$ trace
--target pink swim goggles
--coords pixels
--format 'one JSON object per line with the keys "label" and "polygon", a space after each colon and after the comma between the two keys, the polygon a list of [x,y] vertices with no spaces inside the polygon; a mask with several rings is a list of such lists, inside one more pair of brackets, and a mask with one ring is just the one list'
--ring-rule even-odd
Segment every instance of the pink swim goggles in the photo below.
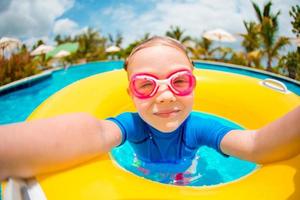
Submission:
{"label": "pink swim goggles", "polygon": [[170,91],[174,94],[180,96],[185,96],[190,94],[193,90],[196,84],[196,80],[194,75],[193,75],[191,71],[187,70],[180,70],[174,72],[167,76],[167,79],[161,80],[157,79],[159,78],[149,73],[142,73],[136,74],[131,78],[130,82],[130,86],[129,86],[132,93],[137,97],[141,99],[144,99],[152,97],[157,93],[159,86],[163,84],[167,84]]}

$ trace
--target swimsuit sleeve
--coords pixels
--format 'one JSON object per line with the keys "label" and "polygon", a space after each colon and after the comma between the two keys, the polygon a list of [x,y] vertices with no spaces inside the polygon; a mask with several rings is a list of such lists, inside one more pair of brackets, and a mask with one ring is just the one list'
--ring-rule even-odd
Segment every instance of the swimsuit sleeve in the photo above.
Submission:
{"label": "swimsuit sleeve", "polygon": [[110,117],[105,120],[109,120],[113,122],[120,128],[122,135],[122,141],[120,145],[118,146],[121,146],[125,141],[129,140],[129,141],[133,140],[139,136],[138,133],[139,135],[142,131],[140,130],[141,124],[142,123],[140,118],[137,113],[134,113],[126,112],[119,115],[115,117]]}
{"label": "swimsuit sleeve", "polygon": [[226,134],[232,130],[237,129],[235,128],[224,125],[221,123],[213,119],[205,118],[200,117],[192,115],[190,119],[189,126],[190,137],[194,137],[194,144],[192,145],[198,146],[205,145],[209,147],[213,148],[223,155],[226,156],[221,150],[220,146],[223,138]]}

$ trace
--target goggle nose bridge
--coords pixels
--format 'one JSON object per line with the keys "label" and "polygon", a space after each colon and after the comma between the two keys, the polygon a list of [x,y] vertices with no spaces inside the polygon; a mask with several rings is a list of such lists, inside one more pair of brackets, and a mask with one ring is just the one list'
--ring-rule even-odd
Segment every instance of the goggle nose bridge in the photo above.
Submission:
{"label": "goggle nose bridge", "polygon": [[159,85],[165,84],[166,85],[167,83],[167,86],[170,82],[170,78],[162,80],[156,80],[156,83]]}

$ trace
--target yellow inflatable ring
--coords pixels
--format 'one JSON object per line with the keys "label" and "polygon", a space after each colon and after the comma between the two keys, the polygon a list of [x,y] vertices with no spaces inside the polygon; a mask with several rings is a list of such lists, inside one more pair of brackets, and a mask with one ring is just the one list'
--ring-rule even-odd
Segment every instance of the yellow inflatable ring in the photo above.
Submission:
{"label": "yellow inflatable ring", "polygon": [[[288,160],[262,166],[252,173],[240,179],[229,183],[204,187],[187,187],[162,184],[144,179],[122,169],[107,154],[83,165],[61,172],[36,177],[47,199],[70,199],[74,200],[110,199],[237,199],[300,199],[300,155]],[[300,104],[300,97],[289,91],[277,91],[266,86],[258,79],[240,75],[216,71],[195,69],[194,73],[197,78],[197,82],[194,110],[210,113],[229,119],[249,129],[256,129],[286,113]],[[101,119],[126,111],[135,111],[130,99],[126,92],[127,82],[126,72],[119,70],[96,75],[77,82],[60,91],[48,99],[31,114],[28,120],[49,117],[65,113],[78,112],[88,112]]]}

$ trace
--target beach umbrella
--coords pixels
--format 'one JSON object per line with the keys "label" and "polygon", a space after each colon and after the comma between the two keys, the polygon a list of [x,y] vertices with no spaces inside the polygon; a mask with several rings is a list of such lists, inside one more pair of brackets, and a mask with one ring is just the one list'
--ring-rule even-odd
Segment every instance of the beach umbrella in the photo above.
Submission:
{"label": "beach umbrella", "polygon": [[70,52],[63,50],[60,51],[56,54],[55,54],[54,58],[62,58],[70,55]]}
{"label": "beach umbrella", "polygon": [[20,47],[21,43],[21,41],[15,38],[3,37],[0,40],[0,48],[2,49],[6,49],[6,48],[10,49],[11,48]]}
{"label": "beach umbrella", "polygon": [[0,40],[0,49],[2,50],[1,54],[2,53],[3,56],[4,54],[4,50],[11,50],[13,49],[21,46],[21,41],[15,38],[3,37]]}
{"label": "beach umbrella", "polygon": [[[64,50],[60,50],[58,53],[53,56],[54,60],[53,58],[53,66],[57,65],[56,66],[58,67],[62,65],[64,68],[67,68],[63,59],[61,58],[63,58],[70,55],[71,53],[68,51]],[[59,62],[60,61],[62,62]]]}
{"label": "beach umbrella", "polygon": [[105,51],[108,53],[113,53],[121,51],[120,50],[120,48],[116,46],[112,46],[108,47]]}
{"label": "beach umbrella", "polygon": [[236,40],[234,36],[228,32],[222,29],[216,29],[212,30],[204,32],[203,37],[209,40],[212,40],[222,42],[235,42]]}
{"label": "beach umbrella", "polygon": [[42,45],[39,46],[30,53],[30,55],[34,56],[38,55],[45,54],[53,50],[54,48],[54,47],[47,45],[42,44]]}

